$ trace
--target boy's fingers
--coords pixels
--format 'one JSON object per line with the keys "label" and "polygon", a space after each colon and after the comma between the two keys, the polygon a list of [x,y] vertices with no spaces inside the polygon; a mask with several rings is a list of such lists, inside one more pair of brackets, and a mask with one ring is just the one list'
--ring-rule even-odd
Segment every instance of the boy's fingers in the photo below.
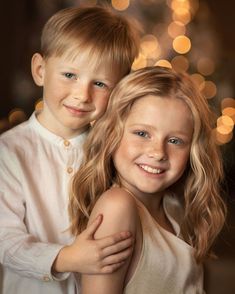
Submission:
{"label": "boy's fingers", "polygon": [[120,241],[117,243],[113,245],[103,248],[102,253],[103,256],[109,256],[120,252],[124,250],[129,248],[129,247],[133,245],[134,241],[135,240],[131,237],[128,237],[130,238]]}
{"label": "boy's fingers", "polygon": [[123,240],[132,239],[132,234],[129,232],[120,232],[113,235],[99,239],[98,241],[101,249],[115,245],[123,241]]}
{"label": "boy's fingers", "polygon": [[93,238],[94,235],[96,231],[100,225],[102,221],[102,215],[98,215],[90,225],[89,223],[89,225],[85,230],[84,232],[87,237],[89,238]]}
{"label": "boy's fingers", "polygon": [[103,266],[104,267],[110,265],[119,265],[121,263],[125,262],[126,259],[131,255],[133,251],[133,247],[130,247],[120,252],[113,255],[108,256],[105,258],[104,258],[102,262]]}
{"label": "boy's fingers", "polygon": [[107,274],[115,272],[115,271],[123,265],[124,265],[125,261],[123,261],[115,264],[107,265],[102,268],[102,272],[100,273],[104,274]]}

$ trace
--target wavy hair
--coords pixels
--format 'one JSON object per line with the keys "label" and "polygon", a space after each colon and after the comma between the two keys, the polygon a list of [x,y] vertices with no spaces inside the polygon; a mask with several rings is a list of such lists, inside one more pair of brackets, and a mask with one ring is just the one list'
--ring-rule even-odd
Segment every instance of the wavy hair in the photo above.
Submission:
{"label": "wavy hair", "polygon": [[195,248],[195,257],[198,262],[204,261],[210,251],[213,242],[223,226],[225,220],[226,208],[221,196],[221,185],[223,178],[223,172],[221,156],[212,136],[213,122],[213,114],[210,110],[207,102],[196,87],[187,74],[178,73],[162,67],[149,67],[135,71],[120,81],[113,91],[111,95],[106,113],[94,124],[84,147],[84,159],[80,169],[74,176],[71,187],[69,210],[71,221],[71,230],[73,234],[78,234],[86,227],[90,214],[97,200],[101,194],[111,187],[118,178],[112,160],[112,156],[119,146],[123,133],[124,125],[133,104],[136,100],[147,95],[154,95],[162,97],[170,96],[185,101],[191,111],[194,123],[194,128],[188,167],[184,174],[183,181],[183,187],[185,214],[181,226],[185,241]]}

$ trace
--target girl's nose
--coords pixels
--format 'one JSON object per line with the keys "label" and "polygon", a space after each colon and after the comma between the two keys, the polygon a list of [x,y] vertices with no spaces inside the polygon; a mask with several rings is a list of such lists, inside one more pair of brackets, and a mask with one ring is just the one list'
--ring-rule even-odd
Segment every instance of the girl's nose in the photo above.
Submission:
{"label": "girl's nose", "polygon": [[148,156],[151,158],[153,158],[158,161],[163,161],[167,160],[167,156],[164,145],[162,144],[157,143],[153,143],[149,149],[148,152]]}

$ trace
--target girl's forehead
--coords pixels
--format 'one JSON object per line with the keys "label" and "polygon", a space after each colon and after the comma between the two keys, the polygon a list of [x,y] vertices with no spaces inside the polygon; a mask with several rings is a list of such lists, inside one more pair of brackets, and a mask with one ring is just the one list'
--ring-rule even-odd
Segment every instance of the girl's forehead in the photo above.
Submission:
{"label": "girl's forehead", "polygon": [[180,129],[187,129],[185,128],[193,129],[193,123],[192,114],[186,102],[181,99],[169,97],[164,97],[149,95],[141,98],[135,101],[127,118],[127,123],[138,123],[152,125],[157,126],[168,127],[168,129],[175,129],[176,127]]}

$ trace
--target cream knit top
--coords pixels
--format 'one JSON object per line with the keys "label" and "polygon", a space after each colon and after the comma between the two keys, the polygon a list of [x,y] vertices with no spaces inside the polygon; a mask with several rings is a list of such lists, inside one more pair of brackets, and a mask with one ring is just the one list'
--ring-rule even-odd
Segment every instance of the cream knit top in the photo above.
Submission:
{"label": "cream knit top", "polygon": [[160,226],[154,219],[143,204],[135,198],[136,200],[142,227],[143,237],[143,243],[140,258],[134,273],[124,290],[124,294],[200,294],[204,293],[203,288],[203,271],[202,266],[196,264],[196,262],[193,256],[193,248],[180,238],[180,229],[178,224],[182,210],[178,201],[173,195],[166,195],[163,202],[165,212],[174,229],[176,235],[169,232]]}

